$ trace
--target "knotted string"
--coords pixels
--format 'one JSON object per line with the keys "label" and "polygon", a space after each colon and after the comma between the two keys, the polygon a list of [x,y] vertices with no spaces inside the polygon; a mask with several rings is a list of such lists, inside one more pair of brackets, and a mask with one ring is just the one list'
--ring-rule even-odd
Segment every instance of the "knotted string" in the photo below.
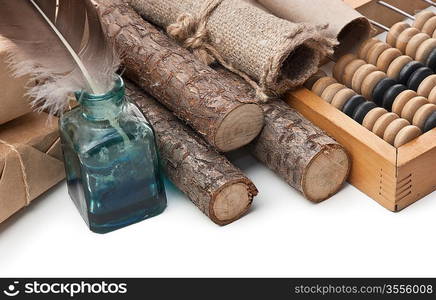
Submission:
{"label": "knotted string", "polygon": [[207,27],[208,19],[214,11],[224,0],[205,0],[200,10],[196,16],[188,13],[183,13],[177,18],[176,23],[172,24],[167,27],[167,31],[169,35],[178,41],[186,48],[192,51],[195,56],[204,64],[209,65],[217,61],[228,70],[242,77],[256,92],[257,98],[262,102],[266,102],[269,98],[261,87],[245,73],[239,70],[225,60],[215,48],[209,42],[209,37]]}
{"label": "knotted string", "polygon": [[27,175],[25,167],[21,154],[15,146],[1,139],[0,138],[0,143],[3,144],[8,147],[14,152],[17,154],[19,161],[22,174],[22,177],[24,185],[26,198],[25,201],[25,206],[27,206],[29,205],[31,200],[30,193],[30,189],[28,185]]}

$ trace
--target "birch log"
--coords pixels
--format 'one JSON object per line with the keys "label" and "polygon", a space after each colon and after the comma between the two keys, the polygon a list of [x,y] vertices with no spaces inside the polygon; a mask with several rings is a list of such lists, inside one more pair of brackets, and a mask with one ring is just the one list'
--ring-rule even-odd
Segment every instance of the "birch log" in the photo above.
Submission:
{"label": "birch log", "polygon": [[187,50],[179,46],[167,36],[145,21],[127,4],[120,1],[95,0],[98,9],[107,34],[115,43],[116,47],[123,56],[123,63],[126,69],[125,75],[172,111],[181,119],[190,125],[205,139],[220,152],[227,152],[241,147],[252,141],[260,132],[263,126],[263,112],[259,105],[254,103],[254,98],[248,98],[233,88],[225,85],[217,72],[201,63]]}
{"label": "birch log", "polygon": [[[335,194],[340,189],[347,178],[351,167],[351,161],[345,149],[338,143],[292,108],[283,101],[278,99],[262,105],[265,116],[265,126],[258,138],[250,145],[251,153],[260,161],[284,179],[290,185],[299,191],[308,199],[314,202],[320,202]],[[236,87],[242,92],[249,94],[254,92],[248,84],[236,75],[222,68],[216,70],[227,80],[228,84]]]}
{"label": "birch log", "polygon": [[131,83],[127,83],[127,94],[132,102],[139,107],[154,128],[163,168],[170,180],[183,192],[189,197],[192,202],[214,222],[220,225],[224,225],[233,222],[245,214],[251,205],[253,197],[257,195],[257,190],[253,183],[237,168],[230,163],[224,156],[218,153],[192,130],[178,120],[172,113]]}

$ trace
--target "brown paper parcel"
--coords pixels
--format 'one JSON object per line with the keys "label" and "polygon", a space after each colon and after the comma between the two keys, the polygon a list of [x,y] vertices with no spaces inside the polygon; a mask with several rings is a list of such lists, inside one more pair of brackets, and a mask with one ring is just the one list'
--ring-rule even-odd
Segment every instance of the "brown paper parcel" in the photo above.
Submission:
{"label": "brown paper parcel", "polygon": [[0,91],[0,125],[30,112],[31,108],[25,96],[24,96],[26,92],[25,87],[29,79],[25,77],[17,78],[13,77],[9,68],[6,62],[6,53],[0,49],[0,80],[1,84]]}
{"label": "brown paper parcel", "polygon": [[[205,57],[211,56],[228,69],[239,74],[258,91],[258,95],[267,94],[281,94],[303,83],[317,70],[320,60],[327,54],[332,53],[336,41],[325,37],[316,26],[301,23],[297,24],[279,18],[241,0],[131,0],[131,5],[147,20],[167,30],[169,34],[195,53],[204,62],[209,63]],[[249,80],[250,78],[257,82],[258,86]]]}
{"label": "brown paper parcel", "polygon": [[305,22],[320,25],[328,24],[329,25],[326,31],[329,37],[336,37],[340,43],[336,48],[335,53],[335,57],[340,57],[344,54],[352,52],[359,47],[361,43],[369,38],[371,33],[372,28],[368,20],[362,15],[341,0],[256,0],[262,5],[277,16],[293,22]]}
{"label": "brown paper parcel", "polygon": [[62,159],[59,137],[57,126],[57,120],[54,116],[48,123],[48,115],[44,113],[30,113],[26,115],[0,126],[0,223],[5,220],[63,179],[65,175]]}

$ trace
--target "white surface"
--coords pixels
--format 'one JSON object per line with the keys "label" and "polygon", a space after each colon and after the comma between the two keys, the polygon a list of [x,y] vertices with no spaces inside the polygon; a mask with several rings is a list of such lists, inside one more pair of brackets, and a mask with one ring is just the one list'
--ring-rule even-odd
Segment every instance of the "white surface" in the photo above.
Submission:
{"label": "white surface", "polygon": [[403,276],[436,277],[436,191],[399,213],[390,212],[352,186],[348,184],[336,195],[321,204],[311,204],[274,174],[242,151],[232,154],[232,161],[254,181],[260,192],[248,214],[241,219],[224,227],[217,226],[204,215],[183,195],[172,188],[167,190],[168,207],[164,213],[156,217],[105,235],[97,235],[88,230],[68,195],[65,183],[61,184],[4,223],[0,225],[0,277],[68,276],[81,277],[170,277],[175,276],[190,277],[194,276],[319,277],[355,276],[374,277],[398,277]]}
{"label": "white surface", "polygon": [[168,208],[162,215],[105,235],[97,235],[88,230],[68,195],[65,182],[60,185],[0,226],[0,276],[17,277],[32,276],[135,276],[143,277],[200,276],[291,276],[298,277],[343,276],[436,276],[435,242],[436,192],[398,213],[391,213],[353,187],[347,184],[341,192],[321,204],[312,204],[248,155],[238,151],[232,155],[232,159],[254,182],[260,191],[251,210],[246,216],[232,224],[222,227],[215,225],[181,194],[171,189],[168,195]]}

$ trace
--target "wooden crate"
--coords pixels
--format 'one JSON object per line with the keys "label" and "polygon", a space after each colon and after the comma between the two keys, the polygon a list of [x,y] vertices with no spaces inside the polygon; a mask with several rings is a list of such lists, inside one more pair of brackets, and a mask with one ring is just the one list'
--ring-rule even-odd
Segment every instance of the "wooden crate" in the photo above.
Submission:
{"label": "wooden crate", "polygon": [[[391,211],[398,211],[436,190],[436,128],[430,131],[398,149],[392,146],[307,89],[302,88],[289,94],[286,98],[287,103],[296,109],[315,124],[324,130],[344,146],[349,152],[352,158],[352,167],[349,182],[363,192]],[[389,27],[405,18],[401,15],[377,4],[375,0],[344,0],[350,5],[366,16]],[[417,0],[384,0],[412,14],[430,6],[423,1]]]}

